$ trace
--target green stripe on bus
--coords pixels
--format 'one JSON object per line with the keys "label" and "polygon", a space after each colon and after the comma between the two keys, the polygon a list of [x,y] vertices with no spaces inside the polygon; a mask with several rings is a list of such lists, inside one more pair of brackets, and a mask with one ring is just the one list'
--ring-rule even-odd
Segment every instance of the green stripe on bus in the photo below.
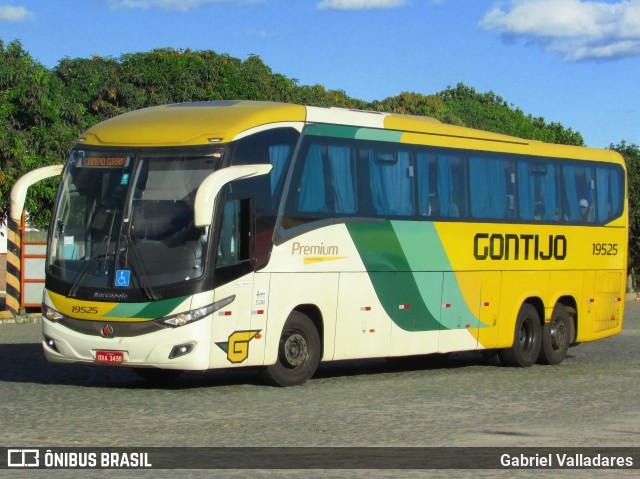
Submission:
{"label": "green stripe on bus", "polygon": [[401,143],[402,132],[395,131],[389,130],[383,130],[364,128],[360,128],[357,132],[355,138],[359,140],[367,140],[376,141]]}
{"label": "green stripe on bus", "polygon": [[[421,272],[430,271],[448,272],[453,276],[452,267],[434,223],[427,221],[422,222],[412,221],[391,221],[402,249],[414,274],[419,290],[424,294],[433,288],[435,277],[430,277]],[[457,281],[445,281],[441,273],[440,280],[446,289],[445,294],[446,301],[426,302],[435,306],[440,306],[443,302],[451,304],[455,314],[440,315],[440,323],[447,329],[458,329],[460,323],[469,324],[472,328],[486,327],[469,308]]]}
{"label": "green stripe on bus", "polygon": [[181,296],[183,297],[172,298],[155,302],[147,303],[120,303],[107,314],[103,315],[106,317],[122,317],[152,319],[160,318],[168,315],[175,310],[177,306],[189,298],[191,296]]}
{"label": "green stripe on bus", "polygon": [[315,136],[322,136],[336,138],[352,139],[376,141],[389,142],[393,142],[397,143],[401,142],[402,132],[389,130],[338,125],[318,124],[308,126],[305,132],[306,135]]}
{"label": "green stripe on bus", "polygon": [[355,127],[338,125],[320,124],[316,124],[307,127],[305,130],[305,135],[320,136],[332,137],[337,138],[354,139],[359,128]]}
{"label": "green stripe on bus", "polygon": [[[401,328],[408,331],[425,331],[459,329],[468,326],[474,328],[485,326],[468,307],[463,294],[457,282],[444,281],[444,273],[453,274],[450,263],[433,223],[429,222],[384,221],[377,223],[354,223],[346,225],[366,268],[378,297],[385,310],[392,320]],[[442,303],[442,286],[447,283],[446,297],[453,306],[455,314],[440,314]]]}
{"label": "green stripe on bus", "polygon": [[367,270],[377,295],[384,309],[391,319],[402,329],[408,331],[432,331],[442,329],[440,324],[426,305],[392,225],[388,220],[380,223],[355,223],[347,225],[349,232],[354,241]]}

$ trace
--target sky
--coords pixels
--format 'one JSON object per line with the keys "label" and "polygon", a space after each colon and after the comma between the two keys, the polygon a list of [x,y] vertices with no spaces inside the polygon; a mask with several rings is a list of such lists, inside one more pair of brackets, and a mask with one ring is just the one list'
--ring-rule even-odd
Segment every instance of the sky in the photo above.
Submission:
{"label": "sky", "polygon": [[588,146],[605,148],[623,141],[640,146],[640,0],[210,0],[0,0],[0,37],[5,45],[16,38],[35,60],[52,69],[64,58],[112,57],[159,48],[210,50],[242,59],[256,54],[274,71],[306,85],[320,84],[329,89],[343,90],[348,96],[367,101],[380,100],[406,92],[434,94],[461,82],[481,92],[491,91],[526,113],[580,132]]}

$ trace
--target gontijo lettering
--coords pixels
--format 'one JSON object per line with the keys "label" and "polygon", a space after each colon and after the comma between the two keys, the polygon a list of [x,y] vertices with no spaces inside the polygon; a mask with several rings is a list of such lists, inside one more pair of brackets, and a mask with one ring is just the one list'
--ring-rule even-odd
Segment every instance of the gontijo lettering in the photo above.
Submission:
{"label": "gontijo lettering", "polygon": [[549,235],[545,238],[540,235],[526,234],[499,234],[477,233],[474,238],[474,257],[478,260],[517,260],[521,259],[528,260],[565,260],[567,253],[567,238],[563,235]]}

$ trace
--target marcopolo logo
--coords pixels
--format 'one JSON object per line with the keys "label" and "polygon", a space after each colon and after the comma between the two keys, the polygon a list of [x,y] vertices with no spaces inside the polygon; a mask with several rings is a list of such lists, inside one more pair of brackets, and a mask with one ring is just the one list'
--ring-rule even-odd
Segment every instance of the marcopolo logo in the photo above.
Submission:
{"label": "marcopolo logo", "polygon": [[563,235],[549,235],[545,237],[540,235],[526,234],[499,234],[477,233],[474,238],[474,257],[478,260],[552,260],[564,260],[567,255],[567,238]]}

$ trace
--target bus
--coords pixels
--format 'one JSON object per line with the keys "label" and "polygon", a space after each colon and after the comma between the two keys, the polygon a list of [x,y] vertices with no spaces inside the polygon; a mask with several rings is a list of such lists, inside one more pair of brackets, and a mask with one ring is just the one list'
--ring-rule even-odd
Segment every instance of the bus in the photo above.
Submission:
{"label": "bus", "polygon": [[502,364],[521,367],[562,362],[571,346],[620,333],[623,320],[628,235],[626,165],[615,151],[551,144],[445,124],[425,117],[266,102],[221,101],[172,104],[129,112],[93,126],[78,139],[63,170],[49,232],[42,325],[44,353],[49,361],[130,367],[145,379],[170,379],[185,371],[243,367],[256,367],[268,382],[281,386],[300,385],[312,377],[321,361],[409,356],[466,351],[497,353]]}

